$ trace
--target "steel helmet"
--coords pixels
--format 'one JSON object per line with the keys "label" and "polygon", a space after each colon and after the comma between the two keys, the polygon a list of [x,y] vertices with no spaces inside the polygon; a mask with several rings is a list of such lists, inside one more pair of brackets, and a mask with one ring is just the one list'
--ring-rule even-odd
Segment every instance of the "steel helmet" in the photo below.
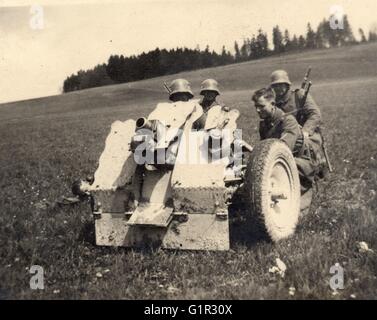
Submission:
{"label": "steel helmet", "polygon": [[291,83],[289,79],[288,74],[285,70],[277,70],[271,73],[271,85],[283,83],[290,85],[291,85]]}
{"label": "steel helmet", "polygon": [[169,98],[173,97],[171,96],[177,93],[187,93],[192,97],[190,98],[194,97],[194,95],[190,87],[190,83],[185,79],[176,79],[171,82],[170,87],[169,85],[170,91]]}
{"label": "steel helmet", "polygon": [[206,91],[214,91],[219,95],[220,95],[219,86],[218,82],[216,80],[212,79],[206,79],[208,80],[204,80],[201,85],[201,89],[200,94],[203,95],[203,92]]}

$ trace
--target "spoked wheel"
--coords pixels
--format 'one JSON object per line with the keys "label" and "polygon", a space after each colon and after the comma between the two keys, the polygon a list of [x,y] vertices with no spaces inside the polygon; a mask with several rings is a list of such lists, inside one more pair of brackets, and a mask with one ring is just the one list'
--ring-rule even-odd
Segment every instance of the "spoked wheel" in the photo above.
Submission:
{"label": "spoked wheel", "polygon": [[246,179],[245,183],[248,187],[251,204],[252,213],[256,221],[273,241],[278,241],[288,237],[294,233],[300,214],[300,186],[299,177],[295,161],[291,152],[287,146],[282,142],[276,139],[268,139],[261,142],[253,151],[246,172]]}

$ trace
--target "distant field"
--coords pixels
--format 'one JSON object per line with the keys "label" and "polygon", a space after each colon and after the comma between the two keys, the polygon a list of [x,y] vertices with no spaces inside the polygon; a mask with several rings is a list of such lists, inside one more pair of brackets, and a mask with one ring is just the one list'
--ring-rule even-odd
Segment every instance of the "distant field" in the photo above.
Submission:
{"label": "distant field", "polygon": [[[377,43],[351,47],[294,54],[210,69],[201,70],[127,84],[97,88],[56,96],[0,105],[0,208],[0,298],[99,299],[169,298],[246,299],[350,299],[351,294],[358,298],[377,299],[377,293],[377,66]],[[141,252],[119,248],[101,248],[94,245],[92,219],[88,205],[61,209],[53,206],[54,201],[62,195],[70,193],[69,186],[74,179],[94,172],[111,124],[115,119],[124,120],[148,114],[158,101],[167,100],[161,83],[177,77],[187,78],[197,93],[201,80],[210,77],[217,79],[223,87],[222,102],[241,111],[239,125],[243,130],[244,138],[253,145],[257,142],[257,116],[250,103],[251,91],[267,84],[270,72],[278,68],[286,68],[297,86],[309,65],[312,65],[313,96],[322,109],[330,156],[336,171],[327,180],[320,183],[319,192],[308,216],[303,218],[294,237],[275,245],[254,239],[250,233],[242,211],[235,212],[231,220],[231,250],[227,252],[181,252],[165,251]],[[334,296],[329,286],[330,267],[337,262],[344,266],[345,274],[345,289]],[[26,268],[34,264],[45,266],[45,290],[35,291],[29,289],[30,274]],[[278,256],[289,267],[283,279],[268,272]],[[360,241],[366,241],[375,252],[359,253],[356,244]],[[289,287],[296,287],[295,296],[289,296]],[[103,278],[95,277],[99,271]]]}

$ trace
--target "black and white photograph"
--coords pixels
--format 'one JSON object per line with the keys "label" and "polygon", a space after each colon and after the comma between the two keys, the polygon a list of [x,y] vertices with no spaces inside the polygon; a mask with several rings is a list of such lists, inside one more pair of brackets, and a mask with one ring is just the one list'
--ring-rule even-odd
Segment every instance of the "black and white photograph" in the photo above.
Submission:
{"label": "black and white photograph", "polygon": [[[142,300],[137,313],[141,316],[228,316],[236,312],[235,300],[377,300],[377,2],[373,0],[86,0],[0,0],[0,300]],[[179,300],[188,302],[185,308],[174,305]]]}

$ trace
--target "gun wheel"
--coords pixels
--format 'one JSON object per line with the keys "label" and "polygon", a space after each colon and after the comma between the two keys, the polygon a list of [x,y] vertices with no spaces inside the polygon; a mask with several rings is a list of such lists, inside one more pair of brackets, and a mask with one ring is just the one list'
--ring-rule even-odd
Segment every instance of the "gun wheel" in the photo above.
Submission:
{"label": "gun wheel", "polygon": [[275,242],[290,236],[294,233],[300,214],[300,185],[298,172],[294,158],[289,148],[282,142],[276,139],[268,139],[261,142],[253,151],[246,172],[246,179],[245,183],[249,198],[251,202],[251,209],[254,219],[265,233]]}

